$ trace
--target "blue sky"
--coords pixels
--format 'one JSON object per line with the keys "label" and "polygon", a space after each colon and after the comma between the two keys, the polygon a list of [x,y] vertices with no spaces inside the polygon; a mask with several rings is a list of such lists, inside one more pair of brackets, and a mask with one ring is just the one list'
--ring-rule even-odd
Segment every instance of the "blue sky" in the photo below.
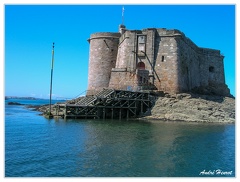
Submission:
{"label": "blue sky", "polygon": [[[122,20],[122,4],[117,5],[5,5],[5,96],[30,96],[42,98],[49,98],[51,59],[52,43],[55,42],[55,57],[53,77],[53,98],[73,98],[87,91],[89,49],[89,44],[87,40],[92,33],[101,32],[117,32]],[[217,49],[225,56],[224,62],[226,83],[229,87],[232,94],[235,95],[235,5],[162,5],[158,4],[154,5],[123,5],[125,10],[124,15],[124,23],[128,29],[132,30],[148,28],[156,28],[179,29],[197,45],[201,47]]]}

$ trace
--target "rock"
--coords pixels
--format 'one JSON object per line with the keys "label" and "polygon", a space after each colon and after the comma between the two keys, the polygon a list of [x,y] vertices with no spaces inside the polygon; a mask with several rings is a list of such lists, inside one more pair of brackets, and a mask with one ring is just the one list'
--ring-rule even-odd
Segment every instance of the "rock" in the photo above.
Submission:
{"label": "rock", "polygon": [[209,95],[191,94],[182,93],[180,94],[176,94],[173,96],[167,94],[167,97],[160,97],[156,100],[155,104],[151,110],[151,115],[144,118],[147,119],[157,119],[164,120],[181,121],[185,121],[192,122],[190,121],[199,122],[218,122],[235,123],[235,99],[232,97],[226,97],[213,95]]}
{"label": "rock", "polygon": [[25,105],[17,102],[8,102],[8,105]]}
{"label": "rock", "polygon": [[39,111],[39,109],[43,106],[37,105],[28,105],[25,107],[31,109],[35,111]]}
{"label": "rock", "polygon": [[[208,122],[213,123],[217,122],[226,123],[235,123],[235,99],[232,97],[228,97],[212,95],[207,95],[188,93],[182,93],[178,94],[166,94],[163,96],[159,96],[157,100],[155,101],[155,105],[145,113],[145,116],[141,119],[150,119],[178,121],[195,122]],[[49,105],[38,107],[37,110],[43,113],[49,113]],[[52,113],[55,114],[57,110],[60,116],[65,115],[63,110],[58,111],[55,104],[52,107]],[[78,102],[82,98],[78,98],[67,102],[68,104],[71,103],[73,104]]]}

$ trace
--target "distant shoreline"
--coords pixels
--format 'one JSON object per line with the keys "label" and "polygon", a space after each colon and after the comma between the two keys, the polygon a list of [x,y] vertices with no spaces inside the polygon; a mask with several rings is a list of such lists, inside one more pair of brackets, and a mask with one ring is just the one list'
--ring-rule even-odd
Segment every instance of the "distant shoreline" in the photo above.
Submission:
{"label": "distant shoreline", "polygon": [[5,100],[12,99],[20,99],[33,100],[48,100],[46,99],[40,98],[30,97],[26,97],[12,96],[5,96]]}
{"label": "distant shoreline", "polygon": [[[43,98],[29,97],[14,96],[5,96],[5,100],[13,99],[28,100],[49,100],[49,98]],[[63,99],[51,99],[53,100],[66,101],[70,99],[61,98]]]}

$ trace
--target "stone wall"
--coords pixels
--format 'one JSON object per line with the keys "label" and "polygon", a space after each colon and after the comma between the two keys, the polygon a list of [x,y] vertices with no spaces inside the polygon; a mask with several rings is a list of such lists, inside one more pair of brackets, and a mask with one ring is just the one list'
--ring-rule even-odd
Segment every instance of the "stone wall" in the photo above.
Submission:
{"label": "stone wall", "polygon": [[136,89],[138,83],[137,80],[137,75],[134,73],[127,72],[126,69],[121,69],[115,68],[117,69],[112,69],[111,75],[111,79],[109,84],[109,88],[112,88],[120,90],[132,90]]}
{"label": "stone wall", "polygon": [[200,51],[201,51],[202,67],[203,69],[200,70],[202,74],[202,84],[203,86],[207,84],[207,85],[216,84],[225,84],[224,71],[223,58],[224,58],[221,54],[220,56],[220,51],[216,50],[208,49],[201,48]]}
{"label": "stone wall", "polygon": [[193,46],[192,46],[185,41],[183,37],[179,37],[175,40],[177,40],[178,52],[178,59],[179,65],[178,70],[179,74],[178,75],[179,79],[178,82],[180,89],[182,92],[186,91],[190,91],[191,89],[195,87],[200,87],[201,77],[200,69],[202,62],[197,51],[198,51],[197,47]]}
{"label": "stone wall", "polygon": [[[149,28],[141,30],[125,30],[121,33],[100,33],[92,34],[89,40],[90,44],[89,72],[88,81],[88,89],[97,91],[103,88],[108,87],[126,90],[137,90],[141,87],[139,80],[144,78],[150,87],[169,93],[178,93],[191,91],[193,90],[202,92],[206,88],[210,92],[225,95],[230,95],[229,90],[225,84],[224,73],[223,57],[218,50],[204,48],[200,48],[188,38],[180,30],[171,30],[163,29]],[[138,69],[144,69],[150,74],[146,77],[146,72],[139,72]],[[141,68],[137,67],[141,64]]]}
{"label": "stone wall", "polygon": [[94,33],[96,34],[92,34],[89,40],[90,46],[89,70],[88,75],[88,90],[87,95],[91,95],[100,90],[103,88],[108,87],[111,73],[111,69],[115,67],[117,55],[119,39],[120,35],[119,33]]}
{"label": "stone wall", "polygon": [[179,68],[178,73],[179,71],[178,79],[181,92],[206,89],[208,90],[204,94],[213,93],[218,95],[222,95],[229,96],[230,92],[225,83],[224,73],[223,56],[221,55],[219,50],[210,49],[206,48],[200,48],[195,45],[192,41],[184,36],[181,36],[176,39],[177,40],[178,52]]}
{"label": "stone wall", "polygon": [[[142,31],[127,31],[121,36],[119,44],[116,66],[116,68],[126,69],[127,72],[135,73],[136,66],[139,62],[143,62],[147,71],[154,75],[154,79],[149,80],[150,83],[156,86],[158,90],[161,90],[166,92],[173,93],[179,92],[178,79],[178,75],[177,68],[178,70],[177,53],[177,46],[176,41],[174,37],[176,32],[177,36],[180,33],[177,31],[171,31],[170,33],[164,29],[159,29],[149,28]],[[145,42],[142,50],[140,46],[139,40],[138,40],[140,36],[145,36]],[[129,78],[125,77],[125,75],[119,72],[118,77],[124,76],[118,79],[124,80],[127,82]],[[114,73],[112,72],[111,80],[114,79],[114,75],[116,75],[116,70],[114,70]],[[116,84],[120,85],[120,83],[126,86],[126,83],[122,82]],[[115,81],[111,81],[111,87],[113,87],[113,82]]]}
{"label": "stone wall", "polygon": [[121,37],[119,41],[118,51],[116,64],[116,68],[124,68],[128,71],[130,72],[135,71],[136,67],[136,53],[135,55],[136,49],[136,34],[139,32],[137,31],[126,31]]}
{"label": "stone wall", "polygon": [[[170,93],[177,93],[179,92],[178,77],[178,62],[177,58],[178,50],[177,43],[175,39],[174,35],[163,35],[162,33],[162,29],[158,29],[158,32],[157,32],[159,36],[156,36],[155,43],[156,47],[155,49],[156,55],[156,59],[154,64],[156,73],[155,78],[159,77],[160,80],[160,84],[157,88],[162,91]],[[159,82],[159,80],[156,80],[156,82]]]}

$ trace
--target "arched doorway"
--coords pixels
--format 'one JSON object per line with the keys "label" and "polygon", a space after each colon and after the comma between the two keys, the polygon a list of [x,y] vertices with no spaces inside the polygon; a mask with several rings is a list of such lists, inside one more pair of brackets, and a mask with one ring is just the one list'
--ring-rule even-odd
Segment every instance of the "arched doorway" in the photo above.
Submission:
{"label": "arched doorway", "polygon": [[142,62],[138,62],[137,67],[138,68],[136,69],[145,70],[145,64],[141,61]]}

